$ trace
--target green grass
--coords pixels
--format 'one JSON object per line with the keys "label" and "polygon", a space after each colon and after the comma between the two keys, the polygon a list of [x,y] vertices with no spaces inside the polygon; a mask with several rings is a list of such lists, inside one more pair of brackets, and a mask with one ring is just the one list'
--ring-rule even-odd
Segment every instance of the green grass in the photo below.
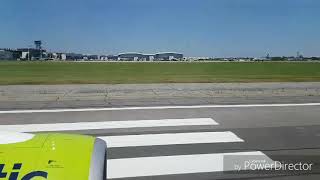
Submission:
{"label": "green grass", "polygon": [[320,81],[320,63],[311,63],[292,62],[288,63],[280,62],[271,62],[239,63],[235,62],[219,63],[122,63],[98,63],[60,62],[0,62],[0,84],[83,84],[104,83],[108,84],[127,83],[168,83],[215,82],[279,82]]}

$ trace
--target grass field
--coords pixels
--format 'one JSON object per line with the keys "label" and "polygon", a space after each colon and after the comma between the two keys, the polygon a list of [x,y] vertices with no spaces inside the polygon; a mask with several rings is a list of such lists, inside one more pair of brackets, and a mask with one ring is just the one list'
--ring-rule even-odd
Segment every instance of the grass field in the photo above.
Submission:
{"label": "grass field", "polygon": [[310,63],[292,62],[288,63],[274,62],[239,63],[235,62],[217,63],[123,63],[101,63],[57,62],[0,62],[0,84],[71,84],[91,84],[95,83],[99,84],[104,83],[108,84],[127,83],[169,83],[173,82],[180,83],[203,82],[279,82],[320,81],[320,63]]}

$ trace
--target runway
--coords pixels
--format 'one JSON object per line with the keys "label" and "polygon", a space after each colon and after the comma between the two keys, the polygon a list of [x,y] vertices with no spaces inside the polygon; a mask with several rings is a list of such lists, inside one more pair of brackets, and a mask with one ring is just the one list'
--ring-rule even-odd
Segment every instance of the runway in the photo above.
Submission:
{"label": "runway", "polygon": [[276,103],[280,104],[295,103],[320,103],[320,82],[275,82],[273,83],[180,83],[158,84],[94,84],[72,85],[20,85],[0,86],[0,110],[23,110],[27,109],[31,110],[44,109],[71,108],[83,109],[88,108],[99,108],[130,107],[158,106],[213,105],[258,104],[272,104]]}
{"label": "runway", "polygon": [[[320,103],[307,104],[270,104],[224,105],[173,106],[143,107],[101,108],[23,110],[5,111],[0,111],[0,131],[7,130],[21,132],[51,132],[78,133],[96,136],[106,141],[108,146],[107,153],[107,179],[139,180],[156,179],[162,180],[166,179],[191,180],[198,179],[202,180],[209,179],[271,179],[275,180],[294,179],[319,179],[320,145]],[[241,171],[237,172],[228,157],[243,158],[247,160],[259,158],[271,163],[278,161],[296,160],[307,163],[314,163],[312,171],[295,172],[285,172],[264,171],[257,173]]]}

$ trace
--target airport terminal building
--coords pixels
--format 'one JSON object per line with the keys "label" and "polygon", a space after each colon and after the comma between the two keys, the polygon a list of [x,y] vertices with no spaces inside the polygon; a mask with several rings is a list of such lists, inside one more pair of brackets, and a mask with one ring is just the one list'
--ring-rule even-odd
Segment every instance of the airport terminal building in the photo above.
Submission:
{"label": "airport terminal building", "polygon": [[121,61],[165,61],[182,60],[183,58],[183,54],[177,53],[163,53],[151,54],[133,53],[122,53],[118,55],[118,60]]}
{"label": "airport terminal building", "polygon": [[144,57],[144,55],[139,53],[122,53],[118,55],[118,60],[123,61],[138,61],[143,59]]}
{"label": "airport terminal building", "polygon": [[16,50],[8,49],[0,49],[0,60],[15,60],[19,58],[20,58],[21,54],[21,52]]}
{"label": "airport terminal building", "polygon": [[99,61],[97,60],[104,61],[179,61],[184,59],[183,54],[179,53],[171,52],[167,52],[152,54],[146,54],[142,53],[132,52],[121,53],[117,55],[104,55],[86,54],[67,52],[63,53],[55,52],[48,52],[42,48],[42,41],[34,41],[34,47],[22,48],[13,49],[5,48],[0,49],[0,60],[24,60],[22,61],[31,60],[60,60],[64,61],[68,60],[73,61]]}
{"label": "airport terminal building", "polygon": [[155,59],[158,60],[170,61],[173,60],[182,60],[183,58],[183,54],[175,53],[159,53],[155,55]]}

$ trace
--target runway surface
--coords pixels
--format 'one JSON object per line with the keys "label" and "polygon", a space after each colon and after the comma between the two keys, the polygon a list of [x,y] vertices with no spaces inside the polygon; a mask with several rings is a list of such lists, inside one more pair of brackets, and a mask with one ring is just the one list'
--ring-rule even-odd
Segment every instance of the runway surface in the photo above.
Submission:
{"label": "runway surface", "polygon": [[45,109],[68,108],[105,107],[140,106],[165,106],[180,105],[229,104],[238,104],[293,103],[320,103],[320,82],[275,82],[273,83],[180,83],[158,84],[116,84],[110,85],[106,84],[60,85],[20,85],[0,86],[0,110],[25,109]]}
{"label": "runway surface", "polygon": [[[320,104],[316,103],[310,104],[260,104],[238,105],[208,105],[186,106],[136,107],[110,108],[55,109],[0,111],[0,131],[5,130],[21,132],[62,132],[86,134],[99,137],[107,142],[107,175],[108,179],[139,180],[154,179],[158,180],[171,179],[183,180],[208,179],[271,179],[275,180],[298,179],[316,180],[320,179]],[[292,159],[294,162],[313,163],[312,170],[279,172],[273,171],[261,171],[257,172],[239,171],[235,169],[239,159],[246,161],[256,161],[272,164],[277,161],[288,162]],[[242,170],[249,170],[242,167],[238,167]]]}

